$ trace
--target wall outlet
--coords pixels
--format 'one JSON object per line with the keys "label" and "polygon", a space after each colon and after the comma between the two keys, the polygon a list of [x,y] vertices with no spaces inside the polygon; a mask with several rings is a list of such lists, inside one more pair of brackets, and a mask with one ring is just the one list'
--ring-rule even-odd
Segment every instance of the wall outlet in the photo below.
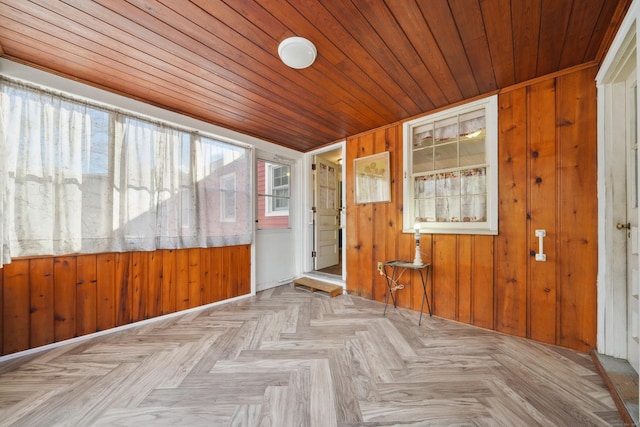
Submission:
{"label": "wall outlet", "polygon": [[378,260],[377,267],[377,268],[381,275],[383,272],[383,263],[379,261]]}

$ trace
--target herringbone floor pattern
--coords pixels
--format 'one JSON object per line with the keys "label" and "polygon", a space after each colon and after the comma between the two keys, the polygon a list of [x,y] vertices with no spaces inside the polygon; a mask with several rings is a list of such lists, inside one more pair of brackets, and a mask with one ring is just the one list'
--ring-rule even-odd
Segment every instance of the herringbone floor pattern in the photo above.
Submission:
{"label": "herringbone floor pattern", "polygon": [[622,425],[622,421],[589,356],[427,316],[418,328],[418,312],[390,309],[384,318],[382,304],[346,295],[330,298],[284,286],[259,293],[256,297],[179,316],[10,361],[0,364],[0,424],[34,426],[70,425],[203,426],[385,426],[389,425],[548,426]]}

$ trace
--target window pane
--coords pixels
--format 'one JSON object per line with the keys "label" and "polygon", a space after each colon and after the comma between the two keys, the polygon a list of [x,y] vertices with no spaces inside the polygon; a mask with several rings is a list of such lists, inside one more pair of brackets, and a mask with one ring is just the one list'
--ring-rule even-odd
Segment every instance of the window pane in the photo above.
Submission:
{"label": "window pane", "polygon": [[273,203],[273,210],[276,211],[280,211],[284,210],[288,211],[289,207],[289,200],[288,198],[276,197],[272,197]]}
{"label": "window pane", "polygon": [[472,196],[463,196],[461,199],[461,216],[463,222],[482,222],[486,221],[486,195],[476,195]]}
{"label": "window pane", "polygon": [[460,197],[443,197],[436,199],[436,222],[459,222],[460,214]]}
{"label": "window pane", "polygon": [[413,148],[418,148],[432,146],[434,142],[433,137],[433,124],[429,124],[415,129],[413,136]]}
{"label": "window pane", "polygon": [[460,137],[473,138],[485,133],[486,127],[485,114],[484,109],[480,109],[471,112],[462,114],[459,116],[460,124]]}
{"label": "window pane", "polygon": [[457,143],[454,143],[437,146],[435,148],[435,160],[434,164],[436,170],[443,169],[454,168],[458,166],[458,148]]}
{"label": "window pane", "polygon": [[433,159],[434,161],[433,152],[433,147],[428,147],[413,151],[413,167],[412,172],[417,173],[433,171],[434,170]]}
{"label": "window pane", "polygon": [[449,118],[435,122],[435,144],[447,143],[448,142],[456,141],[458,136],[458,116],[453,117]]}
{"label": "window pane", "polygon": [[290,181],[290,166],[270,162],[263,160],[257,160],[257,173],[258,187],[257,220],[258,228],[289,228]]}
{"label": "window pane", "polygon": [[486,177],[486,168],[479,168],[462,171],[461,182],[461,192],[462,196],[461,213],[462,222],[483,222],[487,220],[486,202],[487,198]]}
{"label": "window pane", "polygon": [[470,139],[463,138],[460,142],[460,167],[474,165],[486,164],[485,155],[485,148],[484,133],[476,138]]}
{"label": "window pane", "polygon": [[415,203],[415,207],[416,217],[418,221],[423,222],[436,222],[436,211],[435,198],[429,198],[427,199],[416,199]]}
{"label": "window pane", "polygon": [[460,180],[458,172],[449,172],[445,173],[437,174],[436,179],[436,184],[435,189],[436,197],[441,197],[456,196],[460,194]]}
{"label": "window pane", "polygon": [[474,194],[486,194],[486,168],[478,168],[476,169],[471,169],[462,171],[461,184],[461,195]]}

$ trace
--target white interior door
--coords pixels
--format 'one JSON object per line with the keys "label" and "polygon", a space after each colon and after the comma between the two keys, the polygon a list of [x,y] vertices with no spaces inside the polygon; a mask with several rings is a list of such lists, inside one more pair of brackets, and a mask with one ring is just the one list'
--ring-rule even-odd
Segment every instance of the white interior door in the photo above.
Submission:
{"label": "white interior door", "polygon": [[339,195],[338,180],[338,165],[320,157],[316,156],[314,161],[316,166],[314,184],[315,227],[314,231],[315,255],[314,269],[318,270],[338,264],[339,260],[339,241],[340,223],[338,199]]}
{"label": "white interior door", "polygon": [[616,228],[627,233],[626,257],[627,307],[627,344],[628,360],[637,372],[640,368],[639,359],[639,332],[640,319],[639,315],[640,305],[638,283],[638,270],[639,266],[638,247],[638,171],[637,84],[635,68],[625,82],[626,102],[626,148],[626,187],[627,191],[626,198],[626,223],[619,223]]}

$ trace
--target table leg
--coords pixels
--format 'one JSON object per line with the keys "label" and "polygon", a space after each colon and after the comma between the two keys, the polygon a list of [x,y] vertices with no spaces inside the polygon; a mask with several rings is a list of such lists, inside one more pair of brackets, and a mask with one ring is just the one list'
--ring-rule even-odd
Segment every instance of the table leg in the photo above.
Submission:
{"label": "table leg", "polygon": [[423,297],[421,301],[420,314],[419,322],[419,326],[421,325],[421,321],[423,313],[423,308],[425,300],[426,300],[430,316],[432,318],[432,314],[430,305],[427,293],[426,284],[426,282],[428,278],[428,269],[426,269],[424,277],[421,269],[419,271],[421,278],[423,290]]}
{"label": "table leg", "polygon": [[397,307],[395,298],[392,291],[392,285],[395,277],[396,271],[396,266],[392,267],[391,275],[390,277],[387,273],[386,266],[382,268],[384,268],[385,276],[387,283],[387,292],[385,296],[385,308],[383,314],[385,317],[387,308],[389,296],[390,294],[395,308]]}
{"label": "table leg", "polygon": [[396,268],[394,265],[392,268],[391,280],[389,289],[394,307],[395,308],[397,308],[397,302],[394,295],[393,290],[395,288],[396,272]]}

